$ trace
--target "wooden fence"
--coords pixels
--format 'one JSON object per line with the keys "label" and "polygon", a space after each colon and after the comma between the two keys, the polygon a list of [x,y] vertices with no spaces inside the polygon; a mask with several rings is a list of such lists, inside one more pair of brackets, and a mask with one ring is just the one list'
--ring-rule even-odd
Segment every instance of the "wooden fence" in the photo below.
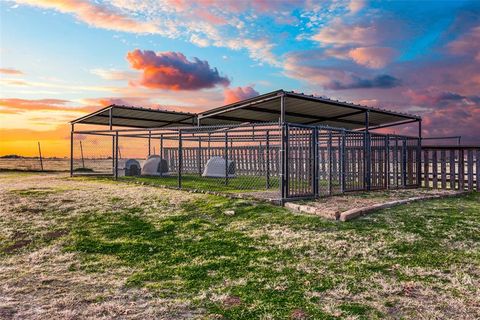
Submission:
{"label": "wooden fence", "polygon": [[[280,158],[279,145],[265,146],[266,145],[253,146],[244,146],[233,146],[228,148],[228,155],[229,159],[235,161],[235,174],[257,176],[265,176],[268,172],[270,176],[278,176],[279,172]],[[210,158],[215,156],[224,157],[225,151],[225,147],[213,147],[182,147],[183,158],[182,169],[184,173],[202,173],[207,162]],[[170,172],[178,170],[178,148],[170,148],[164,148],[162,158],[166,159],[168,163]]]}
{"label": "wooden fence", "polygon": [[423,181],[422,185],[426,188],[476,191],[480,191],[480,146],[424,146],[422,149],[422,161]]}

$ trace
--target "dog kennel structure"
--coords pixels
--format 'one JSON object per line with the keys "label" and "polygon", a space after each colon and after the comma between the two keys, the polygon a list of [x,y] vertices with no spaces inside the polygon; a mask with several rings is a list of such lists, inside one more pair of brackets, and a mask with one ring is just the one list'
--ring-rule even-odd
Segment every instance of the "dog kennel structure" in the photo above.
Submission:
{"label": "dog kennel structure", "polygon": [[[98,174],[108,174],[118,178],[125,170],[125,159],[136,159],[143,164],[150,156],[160,168],[161,174],[156,173],[144,179],[155,179],[155,183],[173,187],[211,191],[255,193],[259,197],[277,200],[282,203],[290,199],[310,198],[341,193],[350,191],[416,187],[421,184],[421,118],[413,115],[374,108],[298,93],[279,90],[203,112],[198,114],[112,105],[71,122],[71,175],[84,174],[76,171],[79,162],[78,139],[83,141],[84,161]],[[376,133],[372,130],[407,124],[418,125],[418,136],[406,136]],[[104,126],[104,129],[92,129],[92,125]],[[89,127],[78,131],[80,125]]]}

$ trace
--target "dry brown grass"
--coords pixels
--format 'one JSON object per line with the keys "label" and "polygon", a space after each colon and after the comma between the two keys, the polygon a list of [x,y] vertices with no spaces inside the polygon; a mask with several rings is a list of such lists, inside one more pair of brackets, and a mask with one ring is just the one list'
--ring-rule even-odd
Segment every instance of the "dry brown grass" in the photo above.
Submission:
{"label": "dry brown grass", "polygon": [[64,244],[64,236],[69,232],[70,220],[90,212],[104,212],[132,207],[143,206],[147,214],[168,214],[182,202],[197,197],[197,195],[181,192],[130,185],[119,186],[111,183],[100,183],[70,179],[63,175],[21,175],[21,179],[14,173],[3,173],[0,183],[0,220],[1,240],[12,243],[4,249],[9,254],[0,258],[0,319],[73,319],[86,318],[123,319],[147,319],[151,318],[166,319],[193,318],[202,311],[194,308],[186,301],[156,297],[154,293],[142,288],[130,288],[125,286],[125,279],[134,270],[119,267],[100,273],[88,273],[77,268],[81,261],[77,254],[65,252],[62,248]]}
{"label": "dry brown grass", "polygon": [[[219,319],[250,318],[277,319],[281,318],[300,319],[337,317],[347,319],[377,318],[400,319],[478,319],[480,315],[480,248],[477,197],[434,201],[390,209],[346,223],[323,220],[315,216],[293,213],[267,205],[139,185],[86,179],[71,179],[64,175],[0,173],[0,251],[0,319],[179,319],[202,318]],[[153,246],[166,244],[157,231],[174,228],[169,237],[183,243],[177,247],[182,254],[195,256],[177,263],[163,260],[148,253],[135,257],[148,258],[145,263],[129,263],[118,255],[103,252],[85,253],[78,249],[82,240],[99,240],[107,248],[112,243],[132,243],[141,238]],[[152,226],[150,234],[138,235],[136,229],[123,239],[121,235],[110,239],[100,232],[106,225],[114,230],[122,224],[113,219],[121,214],[138,218]],[[189,279],[196,287],[185,288],[187,271],[192,266],[208,268],[205,279]],[[159,262],[167,266],[172,278],[159,279],[147,272]],[[241,272],[233,273],[221,266],[234,259]],[[91,235],[79,235],[79,226],[89,227]],[[203,250],[215,251],[206,253],[199,251],[195,244],[203,241]],[[225,216],[225,210],[235,210],[235,216]],[[128,285],[128,279],[138,279],[137,285]],[[100,220],[99,216],[106,216],[112,219]],[[165,295],[166,288],[175,293]],[[87,220],[91,215],[99,221]]]}

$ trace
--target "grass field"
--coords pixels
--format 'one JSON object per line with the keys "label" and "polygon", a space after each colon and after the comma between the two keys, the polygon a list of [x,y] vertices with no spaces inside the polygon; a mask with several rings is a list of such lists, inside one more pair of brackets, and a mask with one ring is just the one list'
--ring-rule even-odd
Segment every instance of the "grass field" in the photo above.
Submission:
{"label": "grass field", "polygon": [[372,319],[379,318],[402,319],[479,319],[480,312],[480,194],[414,203],[386,210],[346,223],[324,220],[315,216],[291,213],[280,207],[246,201],[107,180],[71,179],[65,175],[0,172],[0,291],[0,318],[36,319],[63,318],[262,319]]}
{"label": "grass field", "polygon": [[[229,193],[233,193],[245,191],[266,190],[267,181],[265,176],[238,176],[234,178],[229,178],[227,182],[225,178],[208,178],[193,174],[184,174],[182,177],[182,188],[189,189],[193,189],[213,191]],[[119,180],[128,181],[142,182],[150,185],[159,186],[178,187],[178,176],[165,176],[161,177],[151,176],[141,176],[135,177],[125,176],[123,177],[119,177]],[[269,180],[269,185],[271,190],[278,190],[279,186],[279,181],[278,177],[271,177]]]}

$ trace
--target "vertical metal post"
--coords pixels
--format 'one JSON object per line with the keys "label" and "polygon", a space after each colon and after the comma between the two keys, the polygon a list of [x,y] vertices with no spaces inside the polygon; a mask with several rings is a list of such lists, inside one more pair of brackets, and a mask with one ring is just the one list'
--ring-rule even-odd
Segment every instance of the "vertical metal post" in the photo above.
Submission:
{"label": "vertical metal post", "polygon": [[364,140],[365,148],[365,184],[367,191],[371,190],[371,139],[369,129],[369,111],[367,110],[365,114],[365,142]]}
{"label": "vertical metal post", "polygon": [[313,128],[313,191],[315,197],[319,197],[319,148],[318,144],[319,140],[318,135],[318,127]]}
{"label": "vertical metal post", "polygon": [[387,135],[385,137],[385,188],[388,189],[390,188],[390,137],[391,136]]}
{"label": "vertical metal post", "polygon": [[149,131],[148,136],[148,156],[152,155],[151,154],[151,131]]}
{"label": "vertical metal post", "polygon": [[70,142],[70,177],[73,177],[73,167],[74,159],[73,161],[74,155],[73,145],[74,131],[74,124],[71,124]]}
{"label": "vertical metal post", "polygon": [[228,185],[229,168],[228,163],[228,131],[225,131],[225,147],[224,151],[225,165],[225,185]]}
{"label": "vertical metal post", "polygon": [[288,195],[287,188],[287,179],[286,175],[287,167],[287,155],[286,150],[288,142],[287,139],[288,127],[286,123],[284,118],[285,110],[285,97],[283,93],[280,97],[280,110],[281,108],[279,123],[281,127],[281,138],[280,161],[281,159],[280,168],[280,180],[281,198],[282,206]]}
{"label": "vertical metal post", "polygon": [[266,133],[266,189],[269,189],[270,187],[270,139],[269,130],[267,130]]}
{"label": "vertical metal post", "polygon": [[118,158],[119,150],[118,146],[119,138],[118,131],[116,131],[115,140],[115,168],[114,166],[115,174],[115,178],[117,181],[118,177]]}
{"label": "vertical metal post", "polygon": [[406,187],[407,183],[407,140],[404,136],[403,138],[402,155],[402,167],[401,165],[402,173],[402,186],[405,187]]}
{"label": "vertical metal post", "polygon": [[178,144],[178,188],[180,189],[182,186],[182,167],[183,163],[182,144],[182,131],[181,128],[178,132],[179,139]]}
{"label": "vertical metal post", "polygon": [[[109,110],[109,129],[112,134],[112,170],[114,170],[115,166],[115,136],[112,132],[113,126],[113,111],[112,106]],[[114,172],[113,173],[114,175]]]}
{"label": "vertical metal post", "polygon": [[208,135],[208,141],[207,145],[208,151],[208,158],[207,162],[211,157],[211,132],[209,132]]}
{"label": "vertical metal post", "polygon": [[290,127],[287,122],[286,124],[285,122],[285,139],[284,162],[285,160],[284,178],[285,196],[287,199],[290,195],[290,176],[289,169],[290,171],[289,160],[289,151],[290,137],[289,135],[290,131]]}
{"label": "vertical metal post", "polygon": [[421,162],[422,156],[421,158],[422,148],[422,122],[421,118],[418,122],[418,137],[417,156],[417,160],[416,158],[417,164],[417,186],[421,188],[422,182],[422,176],[421,172],[422,166]]}
{"label": "vertical metal post", "polygon": [[164,155],[163,146],[163,134],[161,134],[160,137],[160,154],[159,154],[161,159],[163,159]]}
{"label": "vertical metal post", "polygon": [[346,172],[346,157],[345,150],[346,150],[345,146],[346,140],[346,136],[345,129],[342,129],[341,137],[340,154],[340,158],[341,164],[340,162],[341,168],[340,166],[341,173],[340,171],[341,183],[341,193],[345,192]]}
{"label": "vertical metal post", "polygon": [[[161,161],[162,161],[166,160],[164,158],[163,141],[163,134],[160,134],[160,145],[159,154]],[[162,178],[163,174],[163,169],[161,169],[160,171],[160,175]]]}
{"label": "vertical metal post", "polygon": [[44,170],[43,163],[42,155],[41,150],[40,142],[38,142],[39,157],[40,161],[41,171],[43,171]]}
{"label": "vertical metal post", "polygon": [[202,172],[202,149],[201,138],[199,135],[198,140],[198,150],[197,154],[198,170],[199,176],[201,176]]}
{"label": "vertical metal post", "polygon": [[332,169],[333,163],[332,144],[332,131],[329,129],[327,145],[328,151],[328,194],[331,195],[332,195]]}
{"label": "vertical metal post", "polygon": [[285,176],[286,172],[286,143],[287,145],[286,138],[286,133],[288,129],[286,128],[286,124],[282,123],[280,123],[281,129],[281,138],[280,159],[281,160],[280,167],[280,183],[281,197],[282,205],[287,196]]}

